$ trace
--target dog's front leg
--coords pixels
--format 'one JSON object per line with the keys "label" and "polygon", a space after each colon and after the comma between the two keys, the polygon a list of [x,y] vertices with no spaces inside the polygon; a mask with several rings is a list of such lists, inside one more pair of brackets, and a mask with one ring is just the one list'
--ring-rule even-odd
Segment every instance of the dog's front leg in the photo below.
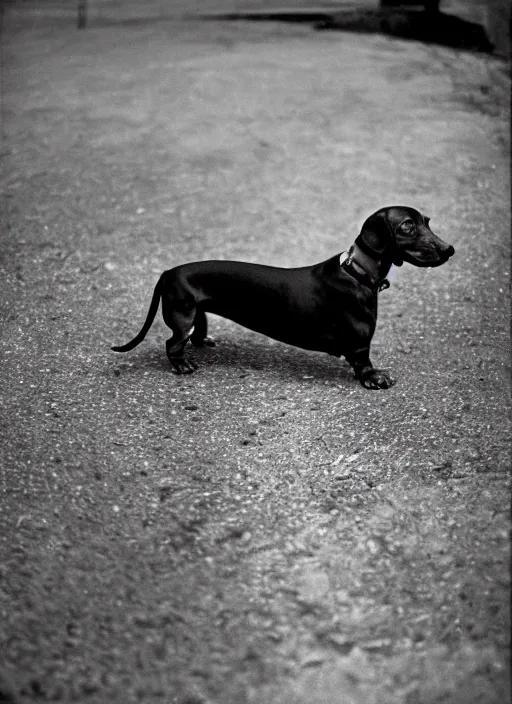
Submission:
{"label": "dog's front leg", "polygon": [[370,348],[369,345],[353,351],[344,355],[353,368],[357,378],[364,387],[370,389],[387,389],[395,383],[389,373],[383,370],[374,368],[370,360],[369,353]]}

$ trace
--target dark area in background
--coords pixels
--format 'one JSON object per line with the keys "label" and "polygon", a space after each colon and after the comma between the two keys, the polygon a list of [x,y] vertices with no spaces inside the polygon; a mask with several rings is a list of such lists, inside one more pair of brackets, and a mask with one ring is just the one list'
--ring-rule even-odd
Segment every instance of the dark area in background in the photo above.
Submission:
{"label": "dark area in background", "polygon": [[369,11],[346,13],[340,13],[317,25],[317,29],[326,29],[362,32],[380,32],[398,37],[451,47],[492,53],[494,46],[488,37],[484,27],[480,25],[443,12],[433,12],[410,9],[406,10],[384,9],[373,12]]}
{"label": "dark area in background", "polygon": [[312,23],[319,30],[333,30],[366,33],[382,33],[402,38],[437,44],[450,47],[492,53],[494,46],[482,25],[449,14],[418,8],[399,9],[391,6],[373,10],[362,8],[353,8],[339,12],[305,11],[284,11],[234,12],[222,14],[215,14],[214,19],[230,20],[299,22]]}

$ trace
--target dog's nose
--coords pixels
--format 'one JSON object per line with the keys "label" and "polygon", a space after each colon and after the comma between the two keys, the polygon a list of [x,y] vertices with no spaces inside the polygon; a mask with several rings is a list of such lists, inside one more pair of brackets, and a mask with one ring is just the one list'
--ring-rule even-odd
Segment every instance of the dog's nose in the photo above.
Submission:
{"label": "dog's nose", "polygon": [[455,251],[454,247],[450,245],[450,247],[449,245],[445,251],[445,255],[447,259],[448,258],[454,255]]}

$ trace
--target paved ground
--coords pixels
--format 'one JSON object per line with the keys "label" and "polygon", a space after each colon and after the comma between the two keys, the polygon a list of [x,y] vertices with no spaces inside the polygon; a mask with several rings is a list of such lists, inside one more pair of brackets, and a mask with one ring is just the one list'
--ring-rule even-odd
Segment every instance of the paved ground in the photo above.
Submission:
{"label": "paved ground", "polygon": [[[509,282],[508,79],[497,59],[372,36],[313,32],[308,27],[184,22],[94,28],[82,33],[44,22],[27,24],[7,12],[4,33],[1,247],[2,461],[0,480],[0,676],[3,701],[210,704],[501,704],[508,701],[509,585]],[[162,322],[130,355],[114,355],[108,347],[128,340],[142,322],[157,275],[163,268],[197,258],[234,258],[291,266],[319,261],[349,246],[364,219],[379,206],[408,203],[430,214],[433,228],[458,250],[452,262],[432,272],[404,266],[391,289],[383,293],[373,359],[400,379],[389,392],[365,392],[343,362],[279,345],[218,318],[211,321],[218,348],[196,354],[201,369],[192,377],[176,378],[167,370]]]}

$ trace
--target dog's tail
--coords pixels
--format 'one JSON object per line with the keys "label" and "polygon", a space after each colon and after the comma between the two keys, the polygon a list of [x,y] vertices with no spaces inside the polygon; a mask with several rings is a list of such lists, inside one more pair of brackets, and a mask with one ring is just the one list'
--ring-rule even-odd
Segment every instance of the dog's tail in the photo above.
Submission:
{"label": "dog's tail", "polygon": [[121,346],[113,346],[111,349],[116,352],[125,352],[131,350],[142,342],[149,330],[153,322],[158,310],[161,296],[161,277],[155,287],[146,319],[140,331],[133,340]]}

